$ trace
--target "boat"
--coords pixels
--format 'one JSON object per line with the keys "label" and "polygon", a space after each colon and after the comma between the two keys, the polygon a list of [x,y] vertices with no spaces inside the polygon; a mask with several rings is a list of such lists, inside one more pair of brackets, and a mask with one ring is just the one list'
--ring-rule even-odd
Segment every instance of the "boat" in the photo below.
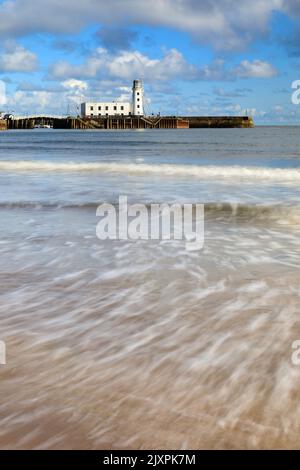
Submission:
{"label": "boat", "polygon": [[51,129],[52,127],[51,125],[47,124],[41,124],[37,125],[34,125],[34,128],[37,129]]}

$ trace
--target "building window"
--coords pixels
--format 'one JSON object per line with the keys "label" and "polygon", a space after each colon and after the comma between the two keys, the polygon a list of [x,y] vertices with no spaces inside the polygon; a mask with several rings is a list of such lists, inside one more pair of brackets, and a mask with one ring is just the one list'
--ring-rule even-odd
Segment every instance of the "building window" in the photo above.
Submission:
{"label": "building window", "polygon": [[101,111],[101,106],[98,106],[98,110]]}
{"label": "building window", "polygon": [[140,100],[138,97],[137,101],[139,102]]}
{"label": "building window", "polygon": [[108,117],[108,113],[106,113],[107,118]]}
{"label": "building window", "polygon": [[107,106],[106,105],[105,110],[108,111],[109,107]]}
{"label": "building window", "polygon": [[92,114],[91,112],[91,116],[94,116],[93,112]]}
{"label": "building window", "polygon": [[98,113],[98,116],[101,116],[101,113]]}
{"label": "building window", "polygon": [[137,105],[137,108],[140,108],[140,105]]}
{"label": "building window", "polygon": [[121,111],[125,110],[124,109],[124,106],[121,106]]}
{"label": "building window", "polygon": [[117,106],[114,106],[114,111],[117,111]]}
{"label": "building window", "polygon": [[141,95],[139,94],[141,93],[137,92],[137,96]]}

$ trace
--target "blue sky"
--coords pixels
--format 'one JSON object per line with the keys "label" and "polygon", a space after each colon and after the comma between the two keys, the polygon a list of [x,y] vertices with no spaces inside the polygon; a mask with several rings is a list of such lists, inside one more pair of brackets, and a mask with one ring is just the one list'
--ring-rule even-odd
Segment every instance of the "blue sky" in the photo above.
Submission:
{"label": "blue sky", "polygon": [[232,0],[157,0],[151,3],[144,0],[75,0],[0,0],[0,78],[6,85],[6,100],[0,98],[0,109],[20,114],[31,113],[48,113],[63,114],[76,111],[80,102],[86,100],[129,100],[132,79],[141,78],[145,83],[148,113],[192,115],[252,114],[256,122],[262,124],[300,124],[300,107],[291,103],[291,83],[300,78],[300,2],[296,0],[254,0],[247,2]]}

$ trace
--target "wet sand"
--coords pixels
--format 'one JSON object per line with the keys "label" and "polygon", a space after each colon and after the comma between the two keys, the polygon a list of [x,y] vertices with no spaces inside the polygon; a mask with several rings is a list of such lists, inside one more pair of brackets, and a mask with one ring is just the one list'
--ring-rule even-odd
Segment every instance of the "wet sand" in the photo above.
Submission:
{"label": "wet sand", "polygon": [[[187,253],[182,242],[149,243],[145,242],[111,242],[110,246],[77,232],[72,245],[67,240],[35,238],[20,242],[18,254],[12,252],[15,244],[9,240],[1,245],[2,270],[0,291],[2,300],[0,307],[1,333],[7,344],[7,366],[1,366],[0,448],[32,449],[130,449],[273,448],[300,447],[299,430],[298,392],[300,388],[300,369],[291,362],[291,343],[300,337],[299,296],[300,274],[294,260],[298,257],[298,228],[289,232],[281,227],[242,223],[227,220],[217,224],[207,221],[205,249],[200,253]],[[274,244],[275,234],[277,243],[289,243],[289,252],[283,255]],[[247,253],[243,248],[245,240],[252,250]],[[29,210],[25,218],[29,220],[34,214]]]}

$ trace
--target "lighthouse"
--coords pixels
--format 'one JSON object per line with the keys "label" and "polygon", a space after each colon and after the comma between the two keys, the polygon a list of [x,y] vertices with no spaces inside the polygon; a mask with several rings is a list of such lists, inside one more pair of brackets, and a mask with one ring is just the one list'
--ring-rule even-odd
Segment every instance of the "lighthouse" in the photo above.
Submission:
{"label": "lighthouse", "polygon": [[85,102],[81,103],[81,116],[84,118],[88,117],[93,119],[103,117],[118,116],[122,117],[123,116],[144,116],[144,93],[143,84],[141,80],[134,80],[132,90],[132,98],[131,102],[118,101],[118,100],[110,102],[103,101],[103,102],[98,101],[92,102]]}
{"label": "lighthouse", "polygon": [[135,116],[142,116],[144,115],[143,102],[143,85],[141,80],[134,80],[133,82],[133,86],[132,90],[133,94],[133,99],[132,104],[133,102],[132,114]]}

